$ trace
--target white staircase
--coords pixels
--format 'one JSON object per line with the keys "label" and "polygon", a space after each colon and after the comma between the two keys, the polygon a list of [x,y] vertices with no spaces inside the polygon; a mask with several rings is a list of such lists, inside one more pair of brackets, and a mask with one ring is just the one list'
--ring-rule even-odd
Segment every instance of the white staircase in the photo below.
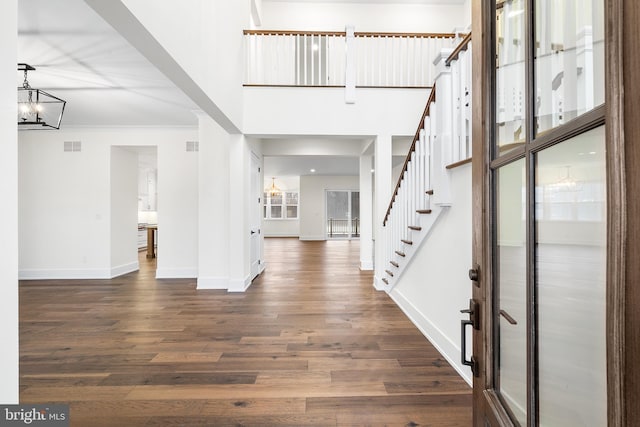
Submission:
{"label": "white staircase", "polygon": [[437,77],[391,200],[383,222],[384,230],[385,258],[380,266],[376,267],[377,286],[389,292],[396,284],[422,244],[429,236],[444,210],[452,207],[449,180],[449,169],[459,163],[469,161],[471,154],[471,36],[470,34],[454,49],[443,49],[434,61],[437,71]]}

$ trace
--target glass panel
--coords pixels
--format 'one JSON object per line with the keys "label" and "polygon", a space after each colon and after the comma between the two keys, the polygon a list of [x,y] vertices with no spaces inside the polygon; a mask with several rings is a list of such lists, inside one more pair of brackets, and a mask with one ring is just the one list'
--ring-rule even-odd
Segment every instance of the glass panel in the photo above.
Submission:
{"label": "glass panel", "polygon": [[496,354],[499,359],[498,383],[500,394],[516,418],[522,425],[526,425],[527,391],[527,315],[526,265],[527,243],[526,239],[525,180],[525,161],[522,159],[497,169],[497,271],[496,280],[498,292],[497,312],[499,352]]}
{"label": "glass panel", "polygon": [[298,208],[297,206],[287,206],[286,209],[286,218],[288,218],[292,219],[297,218],[297,214]]}
{"label": "glass panel", "polygon": [[524,0],[497,1],[496,20],[496,132],[497,155],[503,154],[524,143],[526,135],[525,122],[525,31],[525,25]]}
{"label": "glass panel", "polygon": [[349,199],[349,195],[348,191],[327,191],[327,235],[330,237],[348,237],[350,233],[348,217]]}
{"label": "glass panel", "polygon": [[297,205],[298,203],[298,193],[294,192],[287,192],[286,195],[286,204],[289,205]]}
{"label": "glass panel", "polygon": [[536,181],[536,194],[539,198],[536,222],[536,255],[539,337],[539,402],[541,426],[607,426],[605,299],[606,248],[605,157],[605,127],[600,127],[540,152],[537,156]]}
{"label": "glass panel", "polygon": [[283,200],[283,196],[282,193],[277,193],[279,194],[272,194],[270,198],[271,198],[271,204],[274,205],[278,205],[282,204]]}
{"label": "glass panel", "polygon": [[604,0],[535,0],[536,29],[535,70],[536,110],[537,134],[558,126],[604,103]]}
{"label": "glass panel", "polygon": [[271,206],[271,212],[270,210],[271,216],[271,218],[274,219],[282,218],[282,206]]}
{"label": "glass panel", "polygon": [[359,237],[360,233],[360,222],[359,224],[360,219],[359,192],[355,191],[351,193],[351,232],[353,237]]}

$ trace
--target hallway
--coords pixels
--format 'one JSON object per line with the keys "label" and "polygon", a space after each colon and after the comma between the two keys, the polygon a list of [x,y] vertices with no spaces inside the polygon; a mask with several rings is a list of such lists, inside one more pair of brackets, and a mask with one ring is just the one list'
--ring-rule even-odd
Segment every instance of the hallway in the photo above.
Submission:
{"label": "hallway", "polygon": [[222,426],[226,425],[287,426],[381,425],[398,426],[467,426],[471,424],[471,390],[385,293],[373,290],[371,272],[359,272],[359,241],[302,242],[297,239],[265,239],[266,270],[244,294],[195,289],[195,279],[154,280],[155,261],[148,261],[141,252],[140,271],[113,280],[79,281],[33,281],[20,283],[20,403],[51,402],[71,403],[71,426]]}

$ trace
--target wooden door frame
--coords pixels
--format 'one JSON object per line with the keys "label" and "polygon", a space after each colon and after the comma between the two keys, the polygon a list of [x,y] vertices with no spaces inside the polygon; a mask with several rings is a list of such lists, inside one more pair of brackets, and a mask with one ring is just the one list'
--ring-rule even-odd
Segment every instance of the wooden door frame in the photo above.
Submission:
{"label": "wooden door frame", "polygon": [[[607,197],[607,298],[606,302],[607,340],[607,387],[608,425],[618,427],[628,426],[628,421],[640,419],[640,341],[640,265],[635,261],[640,251],[640,102],[640,82],[635,75],[640,69],[640,32],[636,29],[640,18],[640,3],[636,0],[605,0],[605,68]],[[484,427],[486,415],[492,426],[508,426],[513,425],[495,393],[485,391],[493,388],[491,329],[485,326],[491,325],[491,255],[490,150],[492,139],[492,118],[491,69],[492,35],[488,31],[490,19],[483,4],[486,0],[473,0],[472,7],[473,61],[473,151],[472,174],[473,242],[472,255],[473,263],[478,266],[479,278],[472,286],[472,294],[480,310],[480,331],[475,333],[473,347],[479,369],[474,381],[473,399],[474,405],[473,426]]]}

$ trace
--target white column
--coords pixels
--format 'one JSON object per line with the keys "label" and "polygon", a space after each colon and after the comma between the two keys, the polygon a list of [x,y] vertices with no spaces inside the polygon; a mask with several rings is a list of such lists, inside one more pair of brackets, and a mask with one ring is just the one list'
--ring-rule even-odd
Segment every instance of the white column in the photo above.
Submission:
{"label": "white column", "polygon": [[249,208],[250,204],[251,190],[250,181],[251,173],[250,169],[251,165],[250,152],[245,137],[241,135],[230,135],[229,180],[229,203],[228,207],[229,215],[229,265],[230,271],[229,292],[244,292],[250,284],[250,223]]}
{"label": "white column", "polygon": [[375,207],[374,224],[373,226],[375,243],[374,274],[374,287],[379,290],[384,290],[384,283],[381,281],[384,276],[386,266],[384,265],[386,245],[391,242],[386,242],[383,224],[384,219],[391,196],[392,188],[392,140],[391,135],[378,135],[375,144],[375,163],[374,167],[375,171]]}
{"label": "white column", "polygon": [[346,26],[346,36],[345,40],[346,46],[345,84],[345,103],[350,104],[354,104],[356,101],[356,87],[355,89],[357,75],[356,46],[355,30],[353,26]]}
{"label": "white column", "polygon": [[373,270],[373,231],[372,227],[373,223],[373,177],[371,172],[372,164],[372,155],[361,155],[359,168],[360,172],[359,182],[360,200],[360,270]]}
{"label": "white column", "polygon": [[17,70],[17,0],[4,0],[0,6],[0,49],[1,54],[0,79],[0,141],[2,141],[2,155],[0,155],[0,199],[3,207],[0,211],[0,235],[2,239],[0,246],[0,316],[2,326],[0,330],[0,367],[0,401],[4,404],[17,404],[19,399],[19,383],[18,310],[18,155],[16,114],[17,102],[16,82]]}
{"label": "white column", "polygon": [[197,289],[229,289],[229,235],[229,206],[230,198],[229,189],[230,167],[229,162],[230,138],[229,134],[207,115],[200,113],[199,118],[199,195],[198,272]]}

